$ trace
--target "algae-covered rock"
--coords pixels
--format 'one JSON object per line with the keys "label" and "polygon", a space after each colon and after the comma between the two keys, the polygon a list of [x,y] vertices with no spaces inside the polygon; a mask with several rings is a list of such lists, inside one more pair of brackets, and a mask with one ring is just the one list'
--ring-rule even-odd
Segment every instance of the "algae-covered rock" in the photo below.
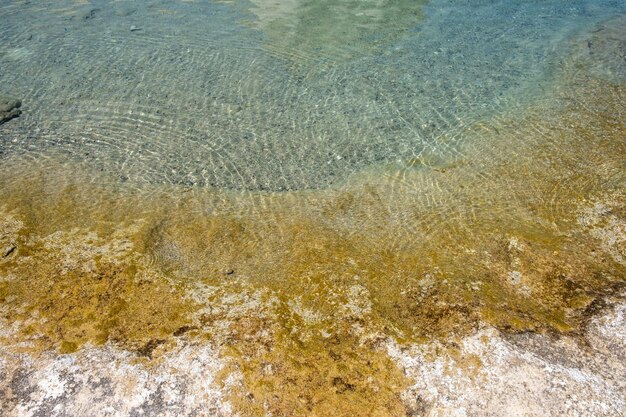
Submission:
{"label": "algae-covered rock", "polygon": [[19,116],[21,113],[20,106],[21,108],[21,101],[4,95],[0,92],[0,125],[14,118]]}

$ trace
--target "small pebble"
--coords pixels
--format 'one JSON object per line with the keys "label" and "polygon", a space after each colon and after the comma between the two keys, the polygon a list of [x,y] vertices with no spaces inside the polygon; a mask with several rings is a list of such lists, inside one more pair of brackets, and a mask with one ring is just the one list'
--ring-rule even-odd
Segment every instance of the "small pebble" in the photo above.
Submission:
{"label": "small pebble", "polygon": [[234,274],[234,270],[232,269],[227,269],[222,272],[226,275],[230,275]]}
{"label": "small pebble", "polygon": [[9,245],[2,250],[2,257],[6,257],[13,253],[16,248],[16,246],[14,245]]}
{"label": "small pebble", "polygon": [[522,273],[518,271],[512,271],[508,273],[508,278],[510,283],[514,285],[517,285],[521,283],[522,279]]}

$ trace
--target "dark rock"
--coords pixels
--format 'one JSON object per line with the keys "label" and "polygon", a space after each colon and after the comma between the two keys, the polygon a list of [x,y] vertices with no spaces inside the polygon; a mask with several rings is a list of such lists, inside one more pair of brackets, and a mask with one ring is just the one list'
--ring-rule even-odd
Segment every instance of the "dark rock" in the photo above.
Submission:
{"label": "dark rock", "polygon": [[165,340],[161,339],[152,339],[143,346],[136,351],[139,356],[143,356],[151,359],[152,358],[152,354],[155,349],[164,343],[165,343]]}
{"label": "dark rock", "polygon": [[21,108],[21,101],[8,97],[4,96],[0,93],[0,125],[16,117],[18,117],[21,113],[20,106]]}

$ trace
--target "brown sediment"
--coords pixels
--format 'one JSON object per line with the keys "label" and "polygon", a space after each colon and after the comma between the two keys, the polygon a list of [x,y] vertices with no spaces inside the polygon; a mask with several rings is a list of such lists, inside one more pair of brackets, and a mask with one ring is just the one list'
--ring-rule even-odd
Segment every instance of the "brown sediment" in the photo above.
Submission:
{"label": "brown sediment", "polygon": [[[389,338],[404,344],[440,340],[454,352],[455,341],[486,323],[505,332],[544,332],[583,336],[585,325],[607,296],[619,294],[625,283],[626,197],[624,193],[626,149],[626,87],[578,73],[556,89],[562,99],[560,107],[529,109],[525,118],[478,124],[467,130],[466,147],[455,164],[429,169],[414,163],[376,168],[358,175],[339,189],[278,194],[245,194],[176,188],[122,189],[113,183],[91,184],[89,169],[51,164],[39,167],[6,160],[0,185],[0,247],[13,247],[0,260],[0,312],[8,330],[1,334],[3,344],[24,351],[54,348],[63,353],[108,342],[137,353],[138,360],[154,360],[178,337],[212,344],[231,360],[222,381],[234,372],[242,376],[243,385],[229,386],[233,407],[248,415],[406,415],[400,395],[410,382],[379,346]],[[480,367],[480,358],[466,357],[467,367]]]}

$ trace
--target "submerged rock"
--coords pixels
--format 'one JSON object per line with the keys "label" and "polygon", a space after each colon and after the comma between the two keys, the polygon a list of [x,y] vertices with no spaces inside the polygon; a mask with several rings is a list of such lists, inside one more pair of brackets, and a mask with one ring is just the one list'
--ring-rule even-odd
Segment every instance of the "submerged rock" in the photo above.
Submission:
{"label": "submerged rock", "polygon": [[20,106],[21,108],[21,102],[22,101],[5,96],[0,93],[0,125],[14,118],[19,116],[21,113]]}
{"label": "submerged rock", "polygon": [[87,20],[94,19],[99,12],[100,12],[100,8],[88,8],[90,9],[86,9],[79,13],[79,17],[83,20]]}

